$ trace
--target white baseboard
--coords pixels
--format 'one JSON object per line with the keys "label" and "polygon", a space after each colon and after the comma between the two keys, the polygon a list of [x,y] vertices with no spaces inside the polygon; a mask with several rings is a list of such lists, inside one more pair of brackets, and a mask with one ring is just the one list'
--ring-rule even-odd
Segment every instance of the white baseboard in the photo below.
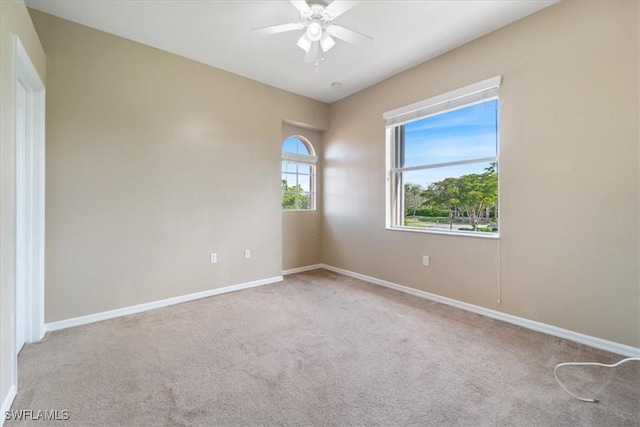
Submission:
{"label": "white baseboard", "polygon": [[499,320],[539,332],[566,339],[593,347],[629,357],[640,357],[640,348],[630,346],[610,341],[527,319],[445,297],[401,285],[328,265],[322,265],[324,269],[409,294],[414,296],[444,304]]}
{"label": "white baseboard", "polygon": [[[402,292],[421,298],[437,302],[540,332],[576,342],[629,357],[640,357],[640,348],[630,346],[610,341],[501,312],[430,293],[380,279],[325,264],[317,264],[283,271],[283,275],[293,274],[321,268]],[[46,331],[52,331],[87,324],[141,312],[207,297],[283,281],[282,275],[270,278],[264,279],[167,299],[64,320],[46,324]],[[15,396],[15,389],[9,403],[10,404]]]}
{"label": "white baseboard", "polygon": [[299,273],[324,268],[324,264],[315,264],[313,265],[312,265],[301,267],[285,270],[282,271],[283,276]]}
{"label": "white baseboard", "polygon": [[275,277],[218,288],[205,291],[166,299],[112,310],[63,320],[45,324],[46,331],[53,331],[91,323],[137,313],[203,298],[226,293],[257,287],[283,281],[283,276],[277,276]]}
{"label": "white baseboard", "polygon": [[10,410],[12,404],[17,394],[17,388],[14,383],[9,390],[7,394],[3,400],[0,412],[0,427],[4,424],[5,420],[5,412]]}

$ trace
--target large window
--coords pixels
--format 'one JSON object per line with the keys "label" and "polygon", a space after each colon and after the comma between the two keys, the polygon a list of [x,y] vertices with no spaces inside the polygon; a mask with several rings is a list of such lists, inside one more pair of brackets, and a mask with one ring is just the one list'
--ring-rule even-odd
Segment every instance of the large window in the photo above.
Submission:
{"label": "large window", "polygon": [[315,210],[315,165],[317,161],[313,147],[309,141],[299,136],[290,136],[284,142],[282,148],[282,165],[281,174],[282,196],[282,210]]}
{"label": "large window", "polygon": [[385,113],[387,128],[388,201],[387,224],[389,228],[491,236],[496,236],[499,229],[498,204],[498,120],[499,112],[498,88],[500,76],[425,101]]}

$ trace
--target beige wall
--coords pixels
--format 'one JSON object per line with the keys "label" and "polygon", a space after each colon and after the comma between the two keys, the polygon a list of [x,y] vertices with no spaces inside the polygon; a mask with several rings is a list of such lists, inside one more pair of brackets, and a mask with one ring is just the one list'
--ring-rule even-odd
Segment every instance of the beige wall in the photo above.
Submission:
{"label": "beige wall", "polygon": [[[328,264],[496,310],[636,347],[640,346],[639,245],[639,105],[639,25],[638,2],[591,1],[587,2],[562,2],[330,106],[330,129],[325,133],[323,261]],[[392,231],[385,230],[385,150],[383,112],[497,75],[504,76],[500,92],[500,180],[501,240]],[[502,304],[497,305],[499,280],[496,263],[499,249]],[[431,256],[431,267],[421,267],[421,255]]]}
{"label": "beige wall", "polygon": [[15,183],[14,179],[15,169],[15,133],[15,63],[13,35],[17,35],[20,39],[37,71],[41,79],[45,81],[45,56],[23,0],[1,0],[0,5],[0,112],[0,267],[0,403],[4,401],[11,387],[16,381],[13,371],[14,362],[13,347],[14,340],[15,280],[15,213]]}
{"label": "beige wall", "polygon": [[[283,119],[327,128],[328,106],[254,81],[39,12],[30,11],[47,54],[47,95],[46,266],[46,322],[51,322],[157,300],[282,275],[282,228],[280,194],[280,151]],[[209,264],[209,252],[218,252],[218,264]],[[251,249],[251,260],[243,260],[243,249]]]}
{"label": "beige wall", "polygon": [[316,168],[317,184],[316,211],[282,211],[282,270],[286,270],[309,266],[321,263],[321,246],[322,242],[321,217],[323,208],[322,197],[322,159],[323,153],[321,135],[319,131],[283,123],[282,130],[282,141],[291,135],[299,135],[311,142],[319,159]]}

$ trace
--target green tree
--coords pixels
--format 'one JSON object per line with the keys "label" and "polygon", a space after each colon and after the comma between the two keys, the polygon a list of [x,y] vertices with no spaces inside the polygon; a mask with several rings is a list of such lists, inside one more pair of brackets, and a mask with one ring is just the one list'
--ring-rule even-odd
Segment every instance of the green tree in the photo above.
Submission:
{"label": "green tree", "polygon": [[298,184],[294,186],[289,186],[286,179],[281,181],[282,191],[282,210],[287,210],[310,209],[310,195],[303,192],[303,188]]}
{"label": "green tree", "polygon": [[491,219],[491,212],[493,211],[494,215],[494,219],[497,223],[498,219],[498,162],[491,162],[489,166],[485,170],[485,174],[488,174],[487,179],[490,186],[495,195],[495,199],[487,205],[487,213],[486,215],[487,219]]}
{"label": "green tree", "polygon": [[497,174],[493,172],[486,172],[482,174],[472,174],[461,176],[458,180],[458,185],[460,197],[459,204],[460,209],[466,212],[469,222],[472,227],[473,231],[476,231],[480,220],[481,219],[486,207],[496,206],[497,202]]}
{"label": "green tree", "polygon": [[406,215],[410,211],[412,211],[412,216],[415,217],[417,209],[421,207],[425,201],[425,199],[422,194],[424,190],[420,184],[406,183],[404,184],[405,198],[405,203]]}
{"label": "green tree", "polygon": [[450,229],[453,229],[453,223],[457,209],[460,203],[460,190],[457,184],[457,178],[445,178],[447,179],[430,184],[423,193],[423,196],[425,200],[424,205],[432,208],[448,210],[448,220],[450,225]]}
{"label": "green tree", "polygon": [[497,163],[492,162],[483,174],[470,174],[461,176],[457,178],[449,178],[430,184],[422,194],[425,200],[423,205],[436,208],[448,209],[450,229],[452,229],[455,217],[459,215],[465,215],[473,230],[477,231],[478,226],[484,214],[488,214],[493,208],[497,213],[498,191]]}

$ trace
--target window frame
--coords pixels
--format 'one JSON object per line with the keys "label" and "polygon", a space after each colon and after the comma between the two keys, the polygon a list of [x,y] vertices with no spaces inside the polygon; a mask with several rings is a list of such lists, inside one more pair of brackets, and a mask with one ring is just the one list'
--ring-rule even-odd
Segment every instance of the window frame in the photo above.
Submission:
{"label": "window frame", "polygon": [[[316,166],[318,159],[315,153],[315,149],[309,140],[303,136],[297,134],[288,136],[284,139],[281,148],[281,183],[283,174],[295,174],[297,178],[300,175],[309,176],[310,182],[310,188],[308,192],[302,192],[309,195],[309,208],[303,209],[285,209],[281,207],[281,212],[297,212],[316,211],[317,207],[316,198],[317,190]],[[292,138],[295,138],[306,147],[310,154],[302,154],[283,150],[286,141]],[[303,173],[286,171],[284,165],[289,164],[310,166],[310,174]],[[281,203],[284,192],[281,191]]]}
{"label": "window frame", "polygon": [[[402,164],[403,154],[398,148],[404,135],[401,129],[405,124],[486,102],[494,99],[499,100],[498,89],[502,80],[501,75],[399,108],[384,113],[386,150],[385,221],[386,230],[488,238],[500,238],[500,229],[496,232],[488,232],[449,230],[438,230],[404,226],[404,216],[405,211],[403,173],[413,171],[487,162],[495,162],[499,166],[499,127],[496,137],[496,156],[476,158],[450,162],[425,164],[405,167],[397,167]],[[498,174],[498,194],[500,185],[500,179]],[[497,211],[499,212],[500,195],[498,198],[498,204]]]}

